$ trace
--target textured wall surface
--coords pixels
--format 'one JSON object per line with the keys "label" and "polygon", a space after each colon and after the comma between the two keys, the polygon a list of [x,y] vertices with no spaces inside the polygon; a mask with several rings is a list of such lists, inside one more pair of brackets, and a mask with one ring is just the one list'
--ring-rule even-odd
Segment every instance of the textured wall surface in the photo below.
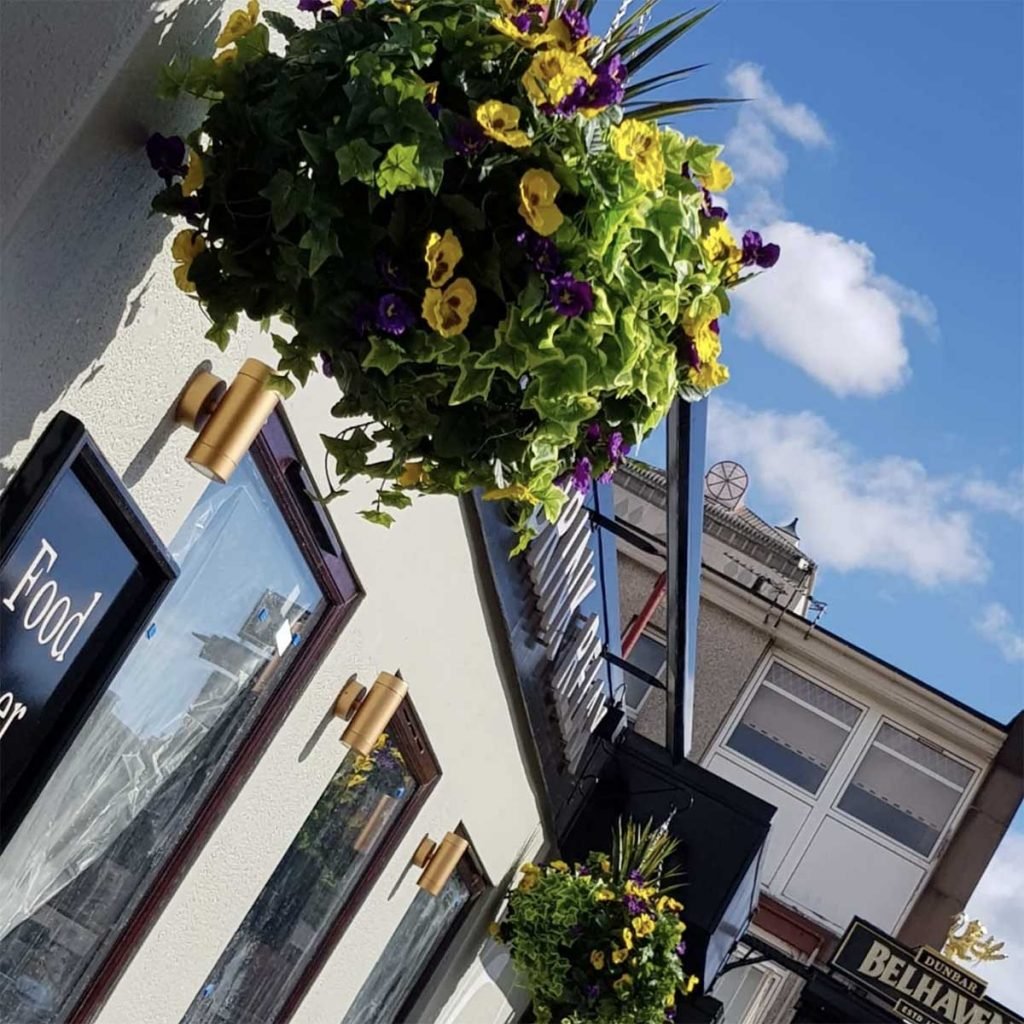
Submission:
{"label": "textured wall surface", "polygon": [[[38,3],[33,0],[3,0],[2,102],[4,223],[0,373],[0,487],[6,482],[59,408],[82,419],[161,537],[170,539],[207,483],[182,459],[194,436],[172,422],[178,392],[203,362],[227,378],[249,354],[273,360],[265,337],[248,324],[223,355],[202,336],[208,325],[196,303],[173,287],[168,249],[177,225],[146,215],[158,182],[141,148],[152,129],[169,134],[196,125],[188,103],[162,104],[152,96],[156,69],[182,47],[211,48],[223,14],[219,3]],[[299,757],[349,674],[402,670],[444,774],[295,1018],[309,1024],[339,1021],[413,897],[417,872],[406,870],[414,846],[428,830],[436,839],[463,821],[490,877],[498,885],[543,842],[532,781],[523,765],[516,714],[494,653],[459,503],[445,497],[415,503],[388,532],[356,517],[366,495],[358,489],[330,509],[368,594],[134,958],[99,1018],[106,1024],[176,1024],[341,761],[340,722],[328,727],[305,759]],[[323,476],[321,433],[341,429],[328,412],[338,395],[334,383],[319,379],[287,404],[287,412],[316,475]],[[294,13],[294,3],[275,0],[269,6]],[[482,946],[482,917],[469,936]],[[487,964],[478,960],[476,969],[488,984]]]}

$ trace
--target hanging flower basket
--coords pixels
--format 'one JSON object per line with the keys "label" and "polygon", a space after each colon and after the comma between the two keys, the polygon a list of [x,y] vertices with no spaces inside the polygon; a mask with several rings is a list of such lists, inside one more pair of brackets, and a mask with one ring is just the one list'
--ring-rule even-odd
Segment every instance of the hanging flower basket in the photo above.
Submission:
{"label": "hanging flower basket", "polygon": [[584,865],[554,861],[544,866],[524,864],[520,884],[510,893],[507,914],[490,929],[497,940],[507,945],[513,962],[531,996],[536,1021],[575,1024],[594,1021],[621,1024],[664,1024],[675,1019],[676,1002],[693,992],[700,980],[684,971],[683,906],[671,896],[672,878],[663,865],[678,843],[650,824],[641,827],[631,822],[619,825],[610,854],[592,852]]}
{"label": "hanging flower basket", "polygon": [[[163,94],[190,93],[209,102],[204,121],[187,139],[151,137],[149,158],[167,186],[153,199],[154,210],[188,219],[171,244],[177,284],[197,299],[213,323],[207,336],[223,348],[243,315],[273,328],[279,375],[271,384],[288,396],[314,372],[334,377],[342,393],[333,414],[366,422],[323,440],[341,483],[363,474],[380,481],[376,503],[362,515],[386,526],[415,492],[457,494],[482,486],[486,498],[517,502],[524,545],[532,509],[556,519],[569,490],[606,476],[665,415],[676,395],[695,401],[729,377],[720,361],[719,318],[730,309],[726,290],[743,279],[744,267],[771,266],[779,251],[750,232],[737,244],[713,196],[732,182],[717,147],[659,125],[656,120],[718,102],[704,99],[645,101],[692,69],[644,78],[642,69],[706,14],[676,15],[651,29],[643,26],[656,0],[639,4],[600,40],[589,33],[590,0],[571,6],[559,0],[299,0],[303,25],[251,2],[228,18],[213,55],[176,60],[162,73]],[[272,53],[270,27],[282,37]]]}

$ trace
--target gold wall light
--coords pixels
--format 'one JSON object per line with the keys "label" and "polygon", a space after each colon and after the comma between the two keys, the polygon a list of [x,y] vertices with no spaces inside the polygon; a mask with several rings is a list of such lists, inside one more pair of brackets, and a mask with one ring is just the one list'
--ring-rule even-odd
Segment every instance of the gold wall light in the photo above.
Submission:
{"label": "gold wall light", "polygon": [[354,675],[346,683],[335,701],[334,710],[335,716],[349,722],[341,737],[341,741],[363,755],[369,755],[380,736],[384,732],[408,691],[408,687],[403,679],[381,671],[368,691]]}
{"label": "gold wall light", "polygon": [[468,840],[455,833],[448,832],[439,843],[435,843],[428,835],[419,843],[412,857],[412,864],[425,868],[417,882],[418,886],[434,896],[438,895],[450,878],[469,845]]}
{"label": "gold wall light", "polygon": [[280,396],[266,386],[274,371],[259,359],[245,359],[233,382],[227,389],[221,379],[206,371],[196,374],[186,387],[176,407],[175,420],[200,432],[186,456],[186,461],[206,477],[221,483],[227,482],[276,407]]}

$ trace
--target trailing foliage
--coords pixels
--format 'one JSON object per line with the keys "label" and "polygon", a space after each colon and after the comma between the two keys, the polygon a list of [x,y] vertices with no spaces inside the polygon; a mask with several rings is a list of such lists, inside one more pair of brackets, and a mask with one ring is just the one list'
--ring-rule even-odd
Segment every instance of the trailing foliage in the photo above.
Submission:
{"label": "trailing foliage", "polygon": [[597,1021],[625,1024],[660,1024],[674,1019],[676,1000],[692,992],[699,980],[683,971],[683,906],[668,894],[663,863],[675,851],[676,842],[651,824],[619,823],[610,854],[592,853],[584,866],[555,861],[545,866],[523,865],[520,885],[510,893],[507,916],[492,928],[492,935],[505,944],[532,997],[536,1020],[580,1024]]}
{"label": "trailing foliage", "polygon": [[[569,489],[606,475],[661,420],[676,396],[695,401],[729,376],[719,361],[718,321],[744,266],[770,266],[779,252],[750,233],[737,245],[710,193],[728,187],[732,177],[715,146],[657,125],[656,119],[717,102],[703,99],[647,103],[641,99],[695,69],[642,78],[639,71],[704,17],[705,11],[674,15],[654,28],[642,28],[655,0],[645,0],[603,40],[590,36],[586,1],[577,7],[555,0],[299,0],[305,27],[278,13],[261,18],[256,0],[248,8],[233,13],[217,40],[218,54],[175,61],[161,76],[165,95],[186,91],[210,101],[204,123],[185,140],[152,136],[148,155],[167,186],[154,198],[153,209],[189,219],[171,247],[177,283],[199,301],[212,322],[207,336],[223,349],[241,317],[285,325],[273,338],[280,362],[273,386],[288,396],[317,371],[336,379],[342,394],[332,412],[370,423],[324,439],[341,483],[362,474],[380,481],[376,506],[362,515],[386,526],[413,492],[459,494],[481,486],[488,497],[519,503],[521,530],[536,507],[556,519]],[[280,34],[284,52],[271,51],[270,27]]]}

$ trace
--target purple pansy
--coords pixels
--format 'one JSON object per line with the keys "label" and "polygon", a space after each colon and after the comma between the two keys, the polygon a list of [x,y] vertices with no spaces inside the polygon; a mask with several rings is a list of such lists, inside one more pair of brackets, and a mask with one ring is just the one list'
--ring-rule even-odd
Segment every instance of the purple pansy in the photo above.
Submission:
{"label": "purple pansy", "polygon": [[695,370],[699,370],[701,363],[695,342],[691,339],[687,337],[687,361],[689,366]]}
{"label": "purple pansy", "polygon": [[568,117],[573,115],[581,108],[600,109],[623,102],[625,89],[626,69],[620,57],[616,55],[596,68],[594,82],[589,85],[581,78],[577,80],[572,91],[555,106],[546,112]]}
{"label": "purple pansy", "polygon": [[744,265],[750,265],[755,264],[764,270],[774,266],[778,261],[781,251],[780,247],[774,243],[765,244],[759,232],[752,230],[747,230],[742,237],[742,260]]}
{"label": "purple pansy", "polygon": [[728,213],[725,208],[715,204],[714,198],[707,189],[702,189],[703,195],[705,216],[712,218],[723,220],[728,219]]}
{"label": "purple pansy", "polygon": [[585,434],[586,440],[593,442],[599,440],[601,436],[601,426],[597,423],[591,423],[587,428]]}
{"label": "purple pansy", "polygon": [[459,155],[467,158],[475,156],[482,152],[487,142],[487,138],[480,126],[475,122],[463,119],[456,124],[453,134],[447,140],[448,146]]}
{"label": "purple pansy", "polygon": [[334,10],[328,7],[321,11],[321,21],[324,22],[338,20],[338,15]]}
{"label": "purple pansy", "polygon": [[682,941],[676,946],[675,951],[676,955],[681,958],[685,956],[686,950],[686,941]]}
{"label": "purple pansy", "polygon": [[[616,442],[618,446],[621,446],[622,436],[620,432],[614,432],[609,441],[609,456],[615,460],[620,456],[612,453],[612,442]],[[635,869],[628,873],[628,880],[640,885],[644,884],[644,877],[639,870]],[[629,446],[625,446],[627,451]]]}
{"label": "purple pansy", "polygon": [[379,276],[391,288],[402,288],[406,285],[404,277],[393,254],[385,250],[379,250],[375,256],[375,267]]}
{"label": "purple pansy", "polygon": [[406,301],[396,293],[388,293],[381,297],[377,305],[375,321],[377,327],[388,334],[394,336],[400,336],[415,323],[416,315]]}
{"label": "purple pansy", "polygon": [[298,5],[298,10],[305,12],[316,14],[324,8],[330,5],[330,0],[299,0]]}
{"label": "purple pansy", "polygon": [[344,15],[350,15],[358,11],[359,7],[357,0],[343,0],[340,10],[340,13]]}
{"label": "purple pansy", "polygon": [[604,471],[598,478],[598,483],[607,484],[612,480],[616,466],[612,466]]}
{"label": "purple pansy", "polygon": [[183,176],[187,173],[186,158],[186,149],[184,141],[178,136],[165,137],[159,133],[153,133],[146,142],[146,152],[152,167],[169,186],[174,176]]}
{"label": "purple pansy", "polygon": [[333,368],[333,361],[330,355],[327,351],[321,351],[319,355],[321,362],[322,372],[325,377],[333,377],[334,373]]}
{"label": "purple pansy", "polygon": [[623,903],[629,915],[632,917],[642,914],[647,910],[647,904],[641,899],[632,895],[628,895],[623,898]]}
{"label": "purple pansy", "polygon": [[561,258],[556,245],[552,239],[544,237],[529,229],[524,229],[517,234],[516,239],[517,243],[524,251],[533,268],[539,273],[546,277],[557,273],[561,268]]}
{"label": "purple pansy", "polygon": [[596,984],[591,984],[585,987],[584,993],[588,1001],[594,1001],[600,996],[600,987]]}
{"label": "purple pansy", "polygon": [[591,481],[591,462],[586,456],[582,456],[577,462],[573,469],[571,479],[572,486],[578,491],[585,492],[589,489]]}
{"label": "purple pansy", "polygon": [[[625,443],[621,432],[615,431],[609,437],[607,449],[609,458],[614,464],[620,461],[630,452],[631,446]],[[639,884],[642,884],[643,878],[638,871],[630,872],[629,879]]]}
{"label": "purple pansy", "polygon": [[561,16],[561,20],[565,24],[569,31],[571,40],[574,42],[580,41],[589,35],[589,23],[586,15],[581,11],[577,9],[565,10]]}
{"label": "purple pansy", "polygon": [[669,1007],[665,1009],[664,1014],[665,1020],[670,1022],[674,1022],[676,1018],[676,1011],[674,1007]]}
{"label": "purple pansy", "polygon": [[577,875],[581,877],[585,877],[590,876],[591,872],[589,868],[585,866],[581,866],[577,871]]}
{"label": "purple pansy", "polygon": [[591,311],[594,305],[593,291],[589,283],[579,280],[569,271],[551,278],[549,285],[549,298],[556,311],[569,319]]}
{"label": "purple pansy", "polygon": [[720,329],[719,322],[717,317],[709,322],[709,328],[716,334],[720,334]]}

